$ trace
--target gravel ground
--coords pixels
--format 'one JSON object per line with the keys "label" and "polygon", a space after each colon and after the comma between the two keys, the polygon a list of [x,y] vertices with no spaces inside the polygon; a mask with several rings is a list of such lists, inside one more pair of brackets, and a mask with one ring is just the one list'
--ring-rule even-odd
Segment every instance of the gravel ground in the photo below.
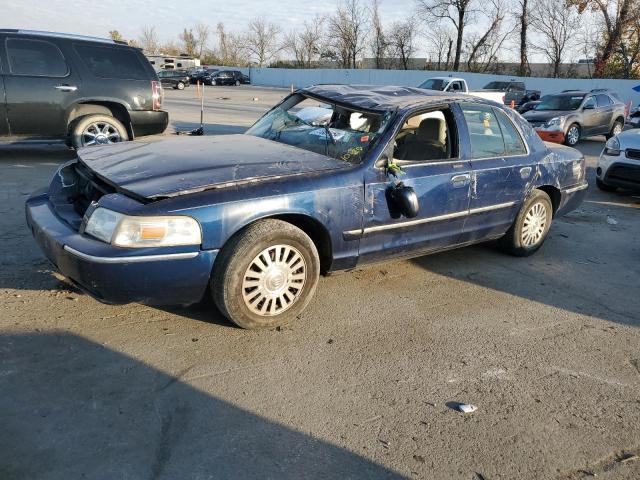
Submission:
{"label": "gravel ground", "polygon": [[[29,192],[46,185],[56,166],[73,155],[65,148],[0,148],[0,479],[411,478],[438,479],[517,479],[640,478],[640,408],[640,198],[623,194],[605,194],[592,187],[582,208],[554,222],[546,245],[533,258],[511,258],[485,245],[404,261],[387,263],[321,279],[316,297],[297,323],[274,331],[252,332],[235,328],[222,318],[208,300],[190,308],[153,308],[137,304],[105,306],[65,284],[40,253],[24,222],[23,203]],[[250,87],[206,89],[205,133],[238,133],[287,92]],[[194,87],[181,92],[168,91],[164,105],[172,114],[171,132],[196,128],[199,119]],[[603,138],[596,138],[579,144],[588,159],[590,181]],[[450,408],[454,401],[476,404],[477,412],[465,415]]]}

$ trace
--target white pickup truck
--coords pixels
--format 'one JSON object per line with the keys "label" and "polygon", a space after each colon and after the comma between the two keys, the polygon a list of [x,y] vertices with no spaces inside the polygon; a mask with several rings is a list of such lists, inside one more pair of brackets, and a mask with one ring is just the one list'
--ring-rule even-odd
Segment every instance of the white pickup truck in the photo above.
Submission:
{"label": "white pickup truck", "polygon": [[427,80],[418,86],[418,88],[437,90],[445,92],[464,93],[494,101],[501,104],[505,104],[505,93],[500,91],[486,91],[482,90],[474,91],[469,91],[468,86],[465,80],[461,78],[451,77],[434,77]]}

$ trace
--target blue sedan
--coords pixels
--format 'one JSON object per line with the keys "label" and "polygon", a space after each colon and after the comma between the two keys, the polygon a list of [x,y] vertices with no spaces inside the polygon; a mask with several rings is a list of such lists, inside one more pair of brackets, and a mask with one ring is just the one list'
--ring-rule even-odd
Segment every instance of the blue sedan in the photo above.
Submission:
{"label": "blue sedan", "polygon": [[390,259],[406,258],[497,239],[506,251],[522,257],[536,252],[545,240],[553,218],[574,209],[583,200],[587,187],[584,156],[572,148],[543,143],[524,119],[506,107],[474,97],[402,87],[323,85],[297,90],[264,115],[243,135],[169,139],[161,142],[134,142],[79,150],[76,159],[60,167],[48,188],[33,194],[26,203],[27,221],[40,247],[62,274],[98,299],[107,303],[188,304],[200,301],[209,291],[222,314],[244,328],[269,328],[293,320],[311,301],[321,274]]}

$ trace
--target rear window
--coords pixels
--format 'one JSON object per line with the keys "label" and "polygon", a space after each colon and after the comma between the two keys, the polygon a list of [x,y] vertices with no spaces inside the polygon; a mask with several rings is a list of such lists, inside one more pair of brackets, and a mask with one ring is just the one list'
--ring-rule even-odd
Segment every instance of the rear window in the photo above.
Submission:
{"label": "rear window", "polygon": [[147,80],[149,76],[146,71],[136,52],[128,48],[111,47],[105,46],[84,45],[76,44],[74,48],[87,67],[96,77],[105,78]]}
{"label": "rear window", "polygon": [[492,108],[484,105],[463,105],[463,113],[468,127],[471,146],[471,154],[472,158],[484,158],[501,156],[505,154],[505,147],[501,129],[494,112]]}
{"label": "rear window", "polygon": [[66,62],[60,49],[54,44],[48,41],[25,39],[10,38],[6,40],[6,47],[10,72],[16,75],[26,75],[56,77],[63,77],[67,75],[69,70]]}
{"label": "rear window", "polygon": [[599,107],[605,106],[612,105],[613,102],[611,100],[607,95],[602,94],[598,94],[597,96],[596,94],[597,103]]}

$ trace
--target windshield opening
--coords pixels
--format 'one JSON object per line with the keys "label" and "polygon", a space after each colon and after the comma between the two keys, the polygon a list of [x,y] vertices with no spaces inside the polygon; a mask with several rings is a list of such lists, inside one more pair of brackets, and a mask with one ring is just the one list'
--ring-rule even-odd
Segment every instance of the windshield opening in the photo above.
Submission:
{"label": "windshield opening", "polygon": [[541,102],[533,108],[537,111],[565,110],[577,110],[580,106],[584,98],[584,95],[548,95],[541,98]]}
{"label": "windshield opening", "polygon": [[419,88],[426,89],[441,91],[443,91],[446,85],[445,81],[441,79],[429,79],[419,85]]}
{"label": "windshield opening", "polygon": [[485,85],[484,89],[501,90],[505,90],[510,86],[509,82],[504,82],[494,81]]}
{"label": "windshield opening", "polygon": [[292,95],[268,112],[249,129],[246,134],[268,139],[352,163],[360,163],[367,152],[385,130],[391,117],[391,112],[381,114],[359,111],[328,103],[323,103],[299,93]]}

